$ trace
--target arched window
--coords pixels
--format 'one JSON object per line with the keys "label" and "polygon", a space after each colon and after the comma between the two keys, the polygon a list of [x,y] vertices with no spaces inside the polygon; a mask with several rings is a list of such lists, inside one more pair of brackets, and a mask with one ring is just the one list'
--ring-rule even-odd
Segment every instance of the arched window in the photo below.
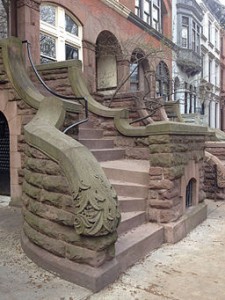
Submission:
{"label": "arched window", "polygon": [[158,65],[156,71],[156,93],[157,97],[164,97],[162,98],[166,101],[168,101],[170,89],[169,88],[169,71],[167,65],[163,62],[161,61]]}
{"label": "arched window", "polygon": [[149,94],[150,90],[150,83],[148,80],[149,68],[149,64],[145,54],[144,53],[141,49],[136,49],[132,54],[130,62],[130,87],[131,91],[142,91],[146,93],[146,95]]}
{"label": "arched window", "polygon": [[40,43],[41,63],[46,63],[52,61],[59,61],[71,59],[78,59],[82,60],[82,27],[78,21],[68,12],[62,7],[56,6],[49,4],[43,4],[40,8]]}

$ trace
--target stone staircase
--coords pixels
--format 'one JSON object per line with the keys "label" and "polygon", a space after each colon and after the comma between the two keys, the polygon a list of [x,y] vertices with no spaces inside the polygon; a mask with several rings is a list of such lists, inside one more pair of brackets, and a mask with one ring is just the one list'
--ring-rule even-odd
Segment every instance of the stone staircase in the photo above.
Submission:
{"label": "stone staircase", "polygon": [[121,273],[151,251],[156,248],[160,247],[164,240],[164,231],[162,226],[147,222],[146,217],[148,186],[149,174],[148,176],[149,166],[149,162],[145,160],[132,160],[124,159],[124,150],[115,148],[114,147],[113,139],[103,138],[103,130],[99,129],[94,129],[91,124],[87,124],[79,129],[79,141],[90,149],[93,154],[100,163],[107,177],[117,192],[121,214],[121,222],[118,228],[118,233],[119,237],[116,246],[116,258],[119,263]]}

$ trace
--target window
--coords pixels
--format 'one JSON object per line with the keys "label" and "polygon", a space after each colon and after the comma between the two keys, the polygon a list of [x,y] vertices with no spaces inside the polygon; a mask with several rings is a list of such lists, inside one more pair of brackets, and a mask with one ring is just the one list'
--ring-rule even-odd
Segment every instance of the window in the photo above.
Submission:
{"label": "window", "polygon": [[212,70],[212,61],[213,60],[209,59],[208,72],[208,80],[211,84]]}
{"label": "window", "polygon": [[219,77],[218,79],[219,75],[219,66],[217,63],[215,66],[215,86],[218,86],[219,82]]}
{"label": "window", "polygon": [[158,31],[161,31],[161,0],[135,0],[135,14],[142,19],[148,24]]}
{"label": "window", "polygon": [[219,29],[215,28],[215,48],[218,49],[219,49],[218,40],[219,42],[218,38],[219,34],[218,35],[218,30]]}
{"label": "window", "polygon": [[82,28],[75,18],[71,15],[63,8],[48,4],[43,4],[40,8],[40,43],[41,63],[46,63],[52,61],[59,61],[71,59],[82,59],[82,45],[81,41],[82,33]]}
{"label": "window", "polygon": [[185,114],[189,114],[196,113],[197,109],[197,88],[195,86],[191,85],[190,85],[186,82],[185,81],[184,90],[184,112]]}
{"label": "window", "polygon": [[200,36],[201,28],[199,24],[189,16],[181,16],[181,30],[178,26],[179,35],[181,35],[181,39],[180,44],[182,48],[192,49],[195,52],[199,54],[200,54]]}
{"label": "window", "polygon": [[201,73],[201,77],[204,78],[205,74],[205,54],[202,54],[201,61],[201,68],[202,66]]}
{"label": "window", "polygon": [[160,62],[157,67],[156,72],[156,93],[157,97],[163,97],[164,101],[168,100],[169,96],[169,71],[167,66],[164,62]]}
{"label": "window", "polygon": [[182,20],[182,29],[181,34],[182,38],[181,45],[183,48],[188,48],[189,40],[188,42],[189,32],[189,21],[188,17],[184,17],[183,15]]}
{"label": "window", "polygon": [[130,85],[131,91],[138,91],[139,87],[139,67],[137,62],[132,62],[130,65]]}
{"label": "window", "polygon": [[211,42],[212,36],[212,24],[210,20],[208,23],[208,38],[209,42]]}

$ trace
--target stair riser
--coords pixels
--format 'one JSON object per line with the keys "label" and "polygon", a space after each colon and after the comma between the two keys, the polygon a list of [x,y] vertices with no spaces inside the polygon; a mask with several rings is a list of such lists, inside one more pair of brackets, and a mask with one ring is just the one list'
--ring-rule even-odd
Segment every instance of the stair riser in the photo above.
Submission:
{"label": "stair riser", "polygon": [[79,139],[95,139],[102,138],[103,136],[103,131],[101,130],[90,129],[84,128],[80,128],[79,131]]}
{"label": "stair riser", "polygon": [[103,169],[107,177],[110,179],[125,181],[139,184],[148,185],[149,181],[149,175],[147,174],[148,173],[131,171],[127,170],[113,169],[103,167]]}
{"label": "stair riser", "polygon": [[146,221],[146,214],[144,211],[143,213],[128,219],[121,222],[117,230],[117,231],[119,235],[124,233],[140,225],[145,223]]}
{"label": "stair riser", "polygon": [[146,198],[148,193],[148,189],[146,187],[134,186],[130,186],[119,184],[114,184],[113,182],[113,185],[116,191],[119,196],[124,196],[128,197],[131,196],[135,198],[135,197],[142,198]]}
{"label": "stair riser", "polygon": [[145,199],[139,199],[135,200],[119,200],[119,208],[121,212],[128,212],[141,211],[145,211],[146,209],[146,203]]}
{"label": "stair riser", "polygon": [[116,256],[119,263],[121,272],[125,271],[126,270],[140,259],[144,257],[148,254],[153,250],[158,248],[163,244],[164,240],[164,235],[162,227],[161,229],[155,232],[151,235],[150,235],[146,238],[145,239],[138,242],[133,245],[120,253],[119,252]]}
{"label": "stair riser", "polygon": [[114,143],[113,140],[100,140],[102,139],[96,140],[90,140],[92,139],[88,140],[89,139],[85,140],[84,140],[80,139],[79,142],[87,147],[87,148],[92,149],[101,149],[112,148],[114,147]]}
{"label": "stair riser", "polygon": [[124,150],[116,149],[110,149],[106,151],[104,150],[100,151],[102,150],[95,151],[97,150],[91,150],[92,153],[99,162],[102,161],[114,160],[123,159],[124,157]]}

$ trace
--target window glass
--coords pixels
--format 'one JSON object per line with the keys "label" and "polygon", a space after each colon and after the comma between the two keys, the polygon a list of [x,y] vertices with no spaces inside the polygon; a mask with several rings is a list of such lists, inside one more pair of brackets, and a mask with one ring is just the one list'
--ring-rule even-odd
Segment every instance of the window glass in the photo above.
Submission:
{"label": "window glass", "polygon": [[40,49],[42,60],[42,62],[51,61],[56,59],[56,42],[55,38],[52,37],[48,35],[41,33],[40,36]]}
{"label": "window glass", "polygon": [[48,5],[42,5],[44,6],[40,6],[40,15],[41,21],[43,21],[51,25],[55,26],[56,22],[56,8],[54,6]]}
{"label": "window glass", "polygon": [[134,63],[136,62],[130,64],[130,82],[131,90],[133,91],[137,91],[139,87],[139,70],[138,63]]}
{"label": "window glass", "polygon": [[74,35],[78,36],[78,28],[77,24],[73,21],[71,17],[66,14],[65,15],[65,30],[70,33]]}
{"label": "window glass", "polygon": [[68,44],[66,44],[65,47],[66,56],[66,60],[73,59],[78,59],[78,49]]}

